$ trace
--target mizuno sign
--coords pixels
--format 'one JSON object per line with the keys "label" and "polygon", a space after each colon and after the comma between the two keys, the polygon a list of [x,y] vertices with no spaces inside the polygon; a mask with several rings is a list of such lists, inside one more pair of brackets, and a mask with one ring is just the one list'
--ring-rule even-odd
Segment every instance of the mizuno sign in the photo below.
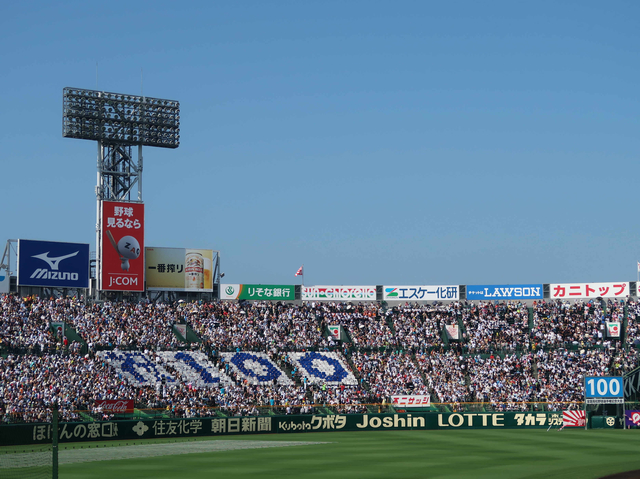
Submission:
{"label": "mizuno sign", "polygon": [[26,240],[19,240],[18,253],[18,285],[23,286],[37,286],[67,288],[89,288],[89,244],[50,242]]}
{"label": "mizuno sign", "polygon": [[30,278],[42,279],[41,278],[56,280],[71,280],[75,281],[78,280],[78,273],[72,272],[74,273],[66,272],[50,271],[41,268],[34,271]]}
{"label": "mizuno sign", "polygon": [[49,265],[52,270],[57,271],[59,267],[59,263],[63,260],[73,257],[77,255],[79,251],[66,255],[53,258],[48,257],[49,252],[43,253],[44,254],[35,255],[32,257],[40,259],[44,261]]}

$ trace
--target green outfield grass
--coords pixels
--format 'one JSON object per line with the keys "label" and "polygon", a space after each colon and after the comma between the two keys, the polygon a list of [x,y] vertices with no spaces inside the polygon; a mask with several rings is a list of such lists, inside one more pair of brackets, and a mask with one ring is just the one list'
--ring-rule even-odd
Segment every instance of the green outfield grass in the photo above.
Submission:
{"label": "green outfield grass", "polygon": [[[90,461],[99,457],[98,453],[122,446],[135,450],[135,444],[160,444],[168,441],[153,441],[93,443],[89,449],[86,444],[61,444],[59,479],[86,478],[171,478],[269,478],[292,477],[327,478],[541,478],[596,478],[618,472],[640,469],[640,432],[635,430],[566,430],[561,431],[529,430],[389,431],[293,434],[264,436],[224,437],[213,440],[204,438],[196,442],[210,441],[206,444],[172,440],[181,449],[180,454],[133,459],[118,459],[64,464],[64,456],[67,450]],[[240,442],[251,441],[268,441],[272,443],[299,441],[322,443],[316,444],[183,454],[184,449],[215,446],[212,441]],[[123,449],[113,449],[114,457],[122,453]],[[171,454],[171,446],[162,446]],[[23,448],[12,448],[21,452]]]}

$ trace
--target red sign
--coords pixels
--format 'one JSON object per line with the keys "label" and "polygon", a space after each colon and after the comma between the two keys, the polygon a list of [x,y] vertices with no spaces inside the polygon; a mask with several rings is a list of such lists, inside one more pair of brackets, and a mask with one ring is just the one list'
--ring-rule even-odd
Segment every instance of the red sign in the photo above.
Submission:
{"label": "red sign", "polygon": [[134,400],[95,400],[95,407],[102,407],[103,412],[112,413],[134,413]]}
{"label": "red sign", "polygon": [[430,395],[408,395],[406,396],[391,396],[393,407],[397,406],[409,408],[412,407],[430,407]]}
{"label": "red sign", "polygon": [[563,427],[585,427],[586,421],[585,410],[568,410],[563,412]]}
{"label": "red sign", "polygon": [[102,208],[102,230],[101,289],[116,291],[144,291],[144,205],[140,203],[131,203],[103,201]]}
{"label": "red sign", "polygon": [[569,298],[581,299],[602,297],[603,298],[608,298],[625,297],[629,296],[629,282],[621,282],[617,283],[582,283],[560,284],[550,284],[551,298]]}

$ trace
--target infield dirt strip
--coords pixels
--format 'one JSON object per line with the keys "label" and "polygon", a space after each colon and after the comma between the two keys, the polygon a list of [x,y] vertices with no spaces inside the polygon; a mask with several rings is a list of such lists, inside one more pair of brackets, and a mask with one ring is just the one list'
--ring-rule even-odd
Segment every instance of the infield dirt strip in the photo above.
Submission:
{"label": "infield dirt strip", "polygon": [[59,450],[59,463],[63,464],[130,459],[137,459],[149,457],[200,453],[246,449],[269,448],[329,444],[327,442],[279,441],[233,441],[217,440],[213,441],[181,442],[173,443],[126,446],[118,446],[102,448],[94,448],[63,450]]}

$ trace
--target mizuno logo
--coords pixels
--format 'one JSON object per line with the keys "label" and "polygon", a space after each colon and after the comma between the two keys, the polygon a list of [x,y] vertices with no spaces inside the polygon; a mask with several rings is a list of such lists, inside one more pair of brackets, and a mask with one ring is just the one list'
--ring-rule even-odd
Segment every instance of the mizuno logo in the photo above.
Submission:
{"label": "mizuno logo", "polygon": [[44,253],[37,255],[32,256],[32,257],[43,260],[50,266],[52,270],[57,271],[59,267],[59,263],[63,260],[76,256],[80,251],[75,251],[77,252],[66,255],[58,257],[54,257],[52,258],[48,257],[49,252]]}
{"label": "mizuno logo", "polygon": [[50,271],[44,268],[38,268],[31,274],[30,278],[40,279],[61,280],[67,280],[78,281],[78,273],[72,272],[64,272]]}

